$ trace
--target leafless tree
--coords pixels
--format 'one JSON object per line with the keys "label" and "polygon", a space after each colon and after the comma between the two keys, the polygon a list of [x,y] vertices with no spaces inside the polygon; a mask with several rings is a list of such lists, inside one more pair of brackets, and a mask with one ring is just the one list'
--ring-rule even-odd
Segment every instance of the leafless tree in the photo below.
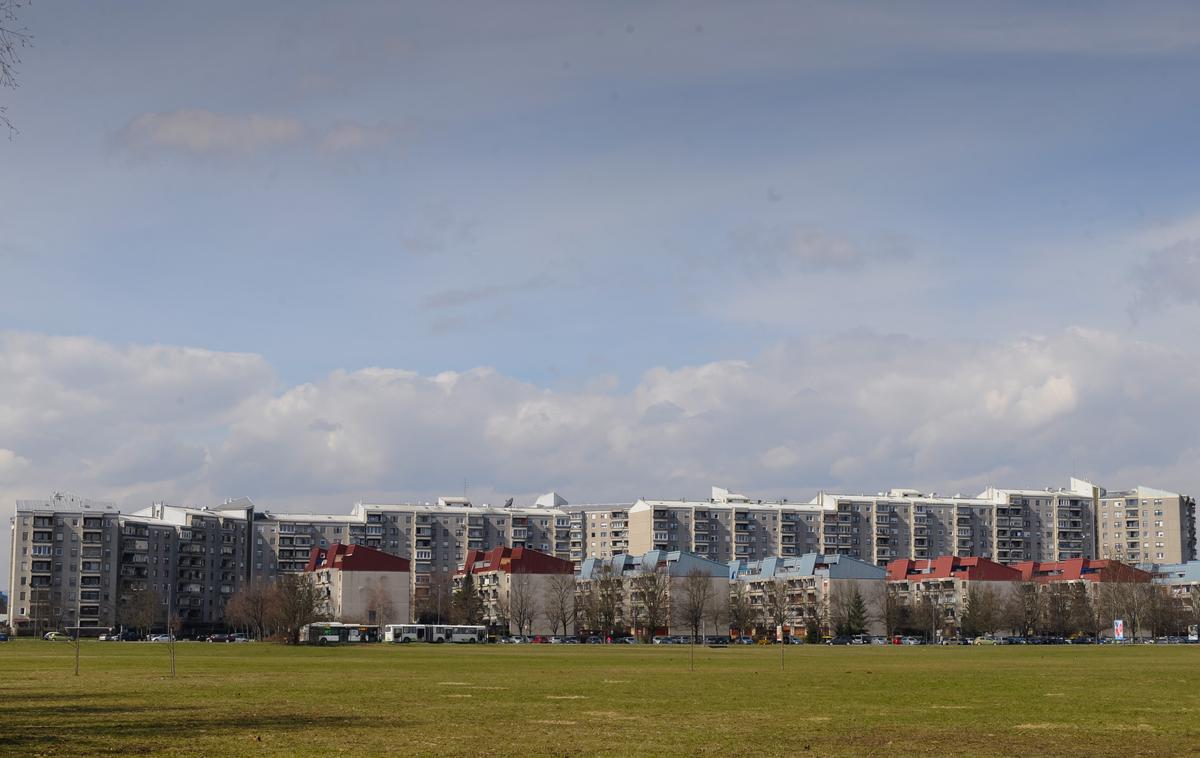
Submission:
{"label": "leafless tree", "polygon": [[274,583],[270,606],[270,616],[273,627],[284,636],[285,641],[290,644],[299,644],[301,629],[306,625],[323,619],[325,615],[322,611],[323,601],[318,587],[305,576],[293,574],[283,574]]}
{"label": "leafless tree", "polygon": [[576,611],[575,607],[576,583],[573,574],[557,574],[549,577],[547,581],[544,601],[545,615],[554,633],[561,629],[563,636],[568,635],[568,628],[574,628]]}
{"label": "leafless tree", "polygon": [[1180,607],[1171,595],[1168,587],[1162,585],[1148,584],[1138,585],[1143,588],[1146,595],[1144,622],[1150,633],[1154,637],[1177,634],[1187,625]]}
{"label": "leafless tree", "polygon": [[1003,603],[994,588],[983,584],[970,587],[960,620],[960,632],[969,637],[994,634],[1004,623]]}
{"label": "leafless tree", "polygon": [[737,630],[740,636],[746,635],[750,630],[753,623],[754,609],[750,601],[749,593],[745,583],[738,581],[730,593],[728,604],[728,617],[731,627]]}
{"label": "leafless tree", "polygon": [[730,595],[728,587],[722,584],[721,589],[715,592],[707,612],[707,617],[716,635],[727,636],[729,632],[729,607]]}
{"label": "leafless tree", "polygon": [[631,581],[631,609],[634,616],[643,627],[643,637],[647,641],[656,634],[658,629],[666,626],[669,622],[670,579],[666,573],[659,571],[648,571],[634,577]]}
{"label": "leafless tree", "polygon": [[144,634],[149,632],[154,625],[162,619],[163,609],[163,603],[157,591],[148,588],[130,591],[123,599],[120,616],[122,624],[133,628]]}
{"label": "leafless tree", "polygon": [[1143,627],[1151,600],[1151,593],[1147,584],[1141,583],[1119,582],[1112,582],[1107,585],[1107,596],[1113,618],[1119,618],[1124,620],[1128,638],[1136,638]]}
{"label": "leafless tree", "polygon": [[1004,620],[1003,625],[1012,631],[1022,636],[1033,634],[1038,628],[1042,618],[1042,596],[1036,583],[1032,582],[1021,582],[1015,586],[1006,603],[1003,612]]}
{"label": "leafless tree", "polygon": [[780,577],[775,577],[763,585],[763,614],[770,626],[772,634],[778,628],[788,623],[790,611],[789,590],[786,580]]}
{"label": "leafless tree", "polygon": [[247,630],[257,639],[263,639],[268,629],[273,591],[271,583],[261,579],[256,579],[242,587],[232,596],[226,605],[224,615],[226,624],[235,627],[241,627]]}
{"label": "leafless tree", "polygon": [[535,620],[539,612],[538,602],[533,589],[532,577],[528,574],[519,572],[510,574],[508,605],[511,622],[516,625],[518,634],[530,634]]}
{"label": "leafless tree", "polygon": [[699,569],[693,569],[685,576],[677,580],[679,586],[676,593],[678,600],[675,610],[676,617],[681,626],[688,628],[694,641],[698,638],[710,607],[715,601],[712,577],[707,573]]}
{"label": "leafless tree", "polygon": [[1071,633],[1071,595],[1069,587],[1063,583],[1055,582],[1041,586],[1041,602],[1042,618],[1041,629],[1054,636],[1065,637]]}
{"label": "leafless tree", "polygon": [[172,678],[176,677],[176,670],[177,652],[176,645],[179,635],[182,631],[182,619],[178,612],[168,606],[166,619],[167,635],[167,646],[170,663],[170,673]]}
{"label": "leafless tree", "polygon": [[623,608],[623,580],[617,575],[606,564],[592,582],[595,593],[595,617],[597,630],[606,635],[610,635],[618,631],[618,627],[622,624]]}
{"label": "leafless tree", "polygon": [[894,587],[887,583],[883,583],[876,591],[876,606],[879,610],[879,621],[885,629],[885,634],[890,638],[906,625],[907,619],[907,607],[903,602]]}
{"label": "leafless tree", "polygon": [[[17,11],[28,3],[24,0],[0,0],[0,88],[14,89],[19,85],[16,77],[17,67],[21,62],[20,51],[31,44],[32,38],[27,29],[19,25]],[[0,104],[0,128],[8,130],[10,138],[17,131],[7,116],[7,107]]]}

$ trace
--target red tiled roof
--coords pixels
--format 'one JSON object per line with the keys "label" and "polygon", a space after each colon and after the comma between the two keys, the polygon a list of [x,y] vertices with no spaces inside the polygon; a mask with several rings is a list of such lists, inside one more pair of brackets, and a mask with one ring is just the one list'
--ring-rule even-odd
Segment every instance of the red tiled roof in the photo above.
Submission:
{"label": "red tiled roof", "polygon": [[377,571],[406,572],[410,571],[410,561],[406,558],[400,557],[361,545],[350,545],[339,543],[333,543],[328,548],[312,547],[305,572],[329,569],[337,569],[349,571]]}
{"label": "red tiled roof", "polygon": [[1152,581],[1152,574],[1115,560],[1097,560],[1079,558],[1056,562],[1042,562],[1028,561],[1017,563],[1014,567],[1021,572],[1023,581],[1036,581],[1042,583],[1057,581],[1075,581],[1144,583]]}
{"label": "red tiled roof", "polygon": [[574,565],[569,561],[523,547],[497,547],[488,551],[470,550],[459,573],[480,573],[494,571],[513,573],[542,574],[574,574]]}
{"label": "red tiled roof", "polygon": [[1021,573],[1014,568],[979,557],[961,557],[950,555],[944,555],[929,559],[896,559],[887,564],[887,581],[900,581],[912,578],[919,579],[957,578],[974,581],[1020,581]]}

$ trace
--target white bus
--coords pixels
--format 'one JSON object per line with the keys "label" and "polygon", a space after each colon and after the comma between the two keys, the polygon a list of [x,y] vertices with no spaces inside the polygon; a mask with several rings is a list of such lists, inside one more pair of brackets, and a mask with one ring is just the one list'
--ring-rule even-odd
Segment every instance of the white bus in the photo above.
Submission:
{"label": "white bus", "polygon": [[346,643],[373,642],[378,640],[378,632],[377,627],[350,623],[328,622],[315,622],[302,628],[300,634],[301,643],[324,645]]}
{"label": "white bus", "polygon": [[482,643],[487,641],[486,627],[470,625],[440,625],[396,624],[384,626],[383,639],[387,642],[404,643],[408,642],[453,643]]}
{"label": "white bus", "polygon": [[384,627],[383,638],[385,642],[403,643],[414,642],[423,642],[428,641],[427,626],[418,624],[391,624]]}

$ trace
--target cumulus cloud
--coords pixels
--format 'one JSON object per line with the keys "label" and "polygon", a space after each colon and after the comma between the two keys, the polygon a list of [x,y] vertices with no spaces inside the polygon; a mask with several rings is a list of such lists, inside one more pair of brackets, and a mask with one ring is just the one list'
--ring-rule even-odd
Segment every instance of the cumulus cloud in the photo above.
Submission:
{"label": "cumulus cloud", "polygon": [[197,155],[206,154],[244,154],[264,148],[295,143],[305,134],[304,123],[294,118],[261,114],[224,114],[202,109],[183,109],[166,112],[150,112],[139,115],[120,131],[119,140],[127,148],[140,151],[175,150]]}
{"label": "cumulus cloud", "polygon": [[[782,343],[750,359],[646,371],[628,391],[603,382],[573,391],[554,391],[485,368],[429,375],[389,367],[337,372],[311,383],[280,388],[262,357],[164,346],[117,347],[93,340],[10,333],[0,338],[0,492],[10,499],[64,489],[141,504],[153,497],[191,500],[248,494],[281,508],[325,503],[337,509],[372,493],[404,493],[427,497],[457,489],[465,477],[485,492],[530,493],[553,488],[576,500],[703,494],[711,482],[727,482],[746,490],[795,498],[811,496],[817,488],[873,489],[893,485],[981,487],[990,482],[1036,486],[1058,483],[1072,471],[1118,487],[1141,482],[1190,490],[1184,457],[1196,449],[1187,430],[1200,420],[1194,401],[1200,386],[1200,356],[1099,332],[1074,328],[1058,334],[981,344],[870,334]],[[1111,480],[1120,471],[1137,472],[1139,481]],[[1155,366],[1155,371],[1130,373],[1130,366]]]}

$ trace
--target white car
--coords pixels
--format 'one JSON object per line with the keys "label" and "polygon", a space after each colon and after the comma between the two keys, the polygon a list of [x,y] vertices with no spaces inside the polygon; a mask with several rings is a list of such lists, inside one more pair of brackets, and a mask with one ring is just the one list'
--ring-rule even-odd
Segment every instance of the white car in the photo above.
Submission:
{"label": "white car", "polygon": [[170,642],[175,640],[171,635],[165,634],[159,634],[157,635],[152,635],[146,639],[151,642]]}

